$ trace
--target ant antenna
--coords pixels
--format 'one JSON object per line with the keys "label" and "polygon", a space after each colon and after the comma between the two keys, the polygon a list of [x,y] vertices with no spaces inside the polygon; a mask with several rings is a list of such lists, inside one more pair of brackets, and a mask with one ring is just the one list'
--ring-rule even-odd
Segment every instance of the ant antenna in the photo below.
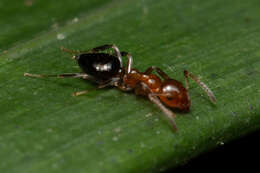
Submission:
{"label": "ant antenna", "polygon": [[210,99],[213,104],[216,104],[216,99],[212,91],[208,88],[206,84],[205,84],[198,78],[191,73],[186,70],[184,70],[185,79],[187,88],[188,88],[188,80],[187,82],[188,77],[189,77],[199,85],[203,88],[202,89],[206,92]]}

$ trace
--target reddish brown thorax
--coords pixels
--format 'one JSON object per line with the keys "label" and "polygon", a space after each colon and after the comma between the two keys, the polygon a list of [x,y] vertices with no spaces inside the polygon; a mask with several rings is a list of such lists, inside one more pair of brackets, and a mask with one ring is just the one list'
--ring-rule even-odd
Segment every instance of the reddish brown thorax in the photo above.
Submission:
{"label": "reddish brown thorax", "polygon": [[[137,93],[140,95],[147,95],[152,92],[155,93],[159,92],[160,91],[160,87],[162,83],[161,79],[157,76],[153,74],[148,74],[142,73],[135,69],[132,69],[131,73],[125,76],[124,79],[124,85],[125,83],[127,87],[132,88],[136,88],[142,82],[148,87],[146,88],[142,88],[143,93]],[[149,88],[148,92],[147,89],[147,88]]]}
{"label": "reddish brown thorax", "polygon": [[[123,81],[126,86],[130,88],[135,88],[136,94],[146,96],[150,93],[154,93],[155,96],[159,96],[160,100],[166,105],[169,107],[179,109],[183,111],[189,111],[189,108],[191,104],[187,91],[183,86],[182,83],[178,82],[177,80],[171,79],[167,79],[163,81],[157,76],[153,74],[148,74],[142,73],[135,69],[132,69],[131,73],[125,76]],[[137,87],[142,81],[145,85],[146,83],[147,88],[143,88],[142,86]]]}

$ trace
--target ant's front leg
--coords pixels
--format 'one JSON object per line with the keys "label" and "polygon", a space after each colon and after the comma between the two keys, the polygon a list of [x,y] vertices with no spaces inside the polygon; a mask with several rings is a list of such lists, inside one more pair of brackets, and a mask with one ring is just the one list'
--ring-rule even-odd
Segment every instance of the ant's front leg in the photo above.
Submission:
{"label": "ant's front leg", "polygon": [[208,87],[205,83],[202,82],[199,78],[195,76],[191,73],[186,70],[184,70],[185,81],[186,87],[185,85],[187,91],[189,88],[188,81],[188,77],[189,77],[199,85],[200,85],[202,89],[206,92],[210,99],[212,103],[216,104],[216,99],[213,93]]}
{"label": "ant's front leg", "polygon": [[152,66],[148,68],[144,73],[144,74],[148,75],[152,73],[152,71],[156,71],[164,80],[168,80],[169,79],[168,75],[159,68],[154,66]]}
{"label": "ant's front leg", "polygon": [[77,92],[75,92],[71,95],[75,96],[78,96],[83,95],[95,90],[104,88],[108,86],[111,86],[113,83],[113,81],[105,81],[107,82],[99,83],[98,87],[90,90],[86,90]]}

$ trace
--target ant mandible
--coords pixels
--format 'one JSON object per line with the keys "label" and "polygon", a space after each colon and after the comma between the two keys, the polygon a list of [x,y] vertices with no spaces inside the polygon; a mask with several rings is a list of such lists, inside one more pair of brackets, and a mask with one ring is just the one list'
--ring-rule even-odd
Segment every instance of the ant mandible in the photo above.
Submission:
{"label": "ant mandible", "polygon": [[[76,78],[80,78],[93,81],[97,83],[99,88],[103,88],[107,86],[115,86],[124,91],[134,91],[136,95],[140,95],[145,96],[162,110],[168,119],[174,131],[177,131],[177,127],[174,119],[176,116],[169,108],[178,109],[182,111],[189,111],[191,105],[191,101],[188,94],[188,78],[190,78],[203,88],[211,100],[215,105],[216,100],[212,91],[198,78],[186,70],[184,70],[185,82],[185,87],[178,80],[172,79],[164,72],[159,68],[154,66],[150,67],[144,72],[140,72],[136,69],[132,68],[133,59],[130,53],[124,52],[120,52],[118,48],[114,45],[104,45],[92,49],[88,51],[75,51],[61,47],[61,50],[73,54],[73,59],[75,59],[84,73],[69,73],[54,75],[48,75],[24,73],[24,76],[35,77],[39,78],[46,77],[54,77],[63,78],[67,77]],[[89,91],[80,91],[72,94],[75,96],[86,94]],[[100,52],[110,48],[114,49],[114,53],[100,53]],[[128,61],[126,67],[123,67],[122,57],[127,57]],[[151,73],[155,71],[159,76]]]}

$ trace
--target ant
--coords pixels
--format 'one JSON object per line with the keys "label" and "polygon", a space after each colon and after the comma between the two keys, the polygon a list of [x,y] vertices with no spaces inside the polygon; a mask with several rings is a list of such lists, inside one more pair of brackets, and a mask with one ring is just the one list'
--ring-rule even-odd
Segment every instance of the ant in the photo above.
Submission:
{"label": "ant", "polygon": [[[185,82],[185,88],[182,83],[176,80],[171,78],[159,68],[154,66],[149,67],[145,72],[140,72],[136,69],[132,68],[133,59],[130,53],[124,52],[120,52],[118,48],[114,45],[104,45],[92,49],[88,51],[75,51],[61,47],[61,50],[73,54],[73,57],[77,62],[83,73],[69,73],[54,75],[48,75],[24,73],[24,76],[35,77],[39,78],[46,77],[52,77],[65,78],[69,77],[74,78],[80,78],[92,81],[98,84],[98,88],[103,88],[109,86],[115,86],[124,91],[134,91],[136,95],[140,95],[145,96],[162,110],[168,119],[174,131],[177,131],[177,127],[174,118],[177,116],[168,108],[172,108],[187,112],[189,111],[191,105],[191,101],[188,94],[189,85],[188,84],[188,78],[190,78],[200,85],[210,98],[211,102],[215,104],[216,100],[212,91],[198,78],[186,70],[184,70]],[[73,96],[77,96],[88,93],[87,89],[86,91],[82,91],[73,93]],[[115,53],[101,53],[99,52],[112,48]],[[123,66],[122,56],[128,59],[126,67]],[[152,74],[154,70],[158,75]]]}

